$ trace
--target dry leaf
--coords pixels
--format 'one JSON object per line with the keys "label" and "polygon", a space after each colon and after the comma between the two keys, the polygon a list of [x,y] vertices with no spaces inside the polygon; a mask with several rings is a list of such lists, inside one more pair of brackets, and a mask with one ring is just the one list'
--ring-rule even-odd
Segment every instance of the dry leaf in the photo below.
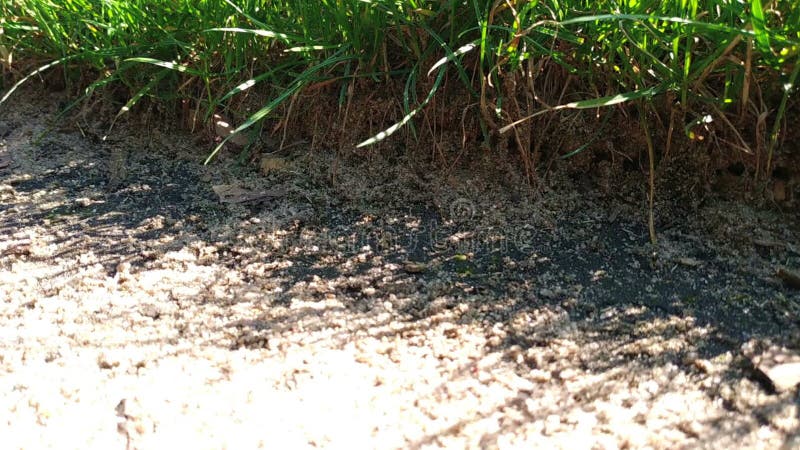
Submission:
{"label": "dry leaf", "polygon": [[32,247],[30,242],[25,242],[21,243],[14,244],[8,247],[1,252],[0,251],[0,256],[7,256],[11,255],[18,256],[24,256],[31,255],[32,251]]}
{"label": "dry leaf", "polygon": [[282,158],[267,156],[263,156],[260,162],[260,170],[263,175],[267,175],[273,172],[281,171],[287,168],[288,164],[286,160]]}
{"label": "dry leaf", "polygon": [[10,68],[12,64],[13,60],[12,54],[4,45],[0,45],[0,61],[2,61],[6,66]]}
{"label": "dry leaf", "polygon": [[[6,147],[2,146],[1,148],[0,146],[0,169],[6,168],[6,167],[10,166],[12,162],[12,158],[10,153]],[[0,131],[1,134],[3,132],[1,131]]]}
{"label": "dry leaf", "polygon": [[235,185],[214,185],[212,188],[219,198],[222,203],[239,203],[247,201],[253,194],[253,192],[239,187]]}
{"label": "dry leaf", "polygon": [[778,277],[782,279],[787,285],[796,289],[800,289],[800,273],[789,269],[785,267],[779,267],[776,271]]}
{"label": "dry leaf", "polygon": [[[214,114],[213,117],[214,129],[217,136],[223,139],[227,138],[232,135],[236,127],[226,118],[218,114]],[[245,133],[239,133],[232,136],[228,141],[238,146],[244,147],[250,144],[250,140]]]}
{"label": "dry leaf", "polygon": [[773,184],[773,199],[777,202],[783,202],[787,200],[787,187],[785,182],[781,180],[775,180]]}
{"label": "dry leaf", "polygon": [[754,239],[753,242],[756,245],[764,248],[779,247],[783,246],[783,243],[774,240],[766,239]]}
{"label": "dry leaf", "polygon": [[698,267],[702,265],[702,262],[696,259],[688,257],[681,257],[677,259],[677,263],[678,262],[683,265],[689,267]]}
{"label": "dry leaf", "polygon": [[218,196],[221,203],[244,203],[269,198],[283,196],[285,192],[276,190],[258,191],[247,190],[235,185],[216,185],[211,188]]}
{"label": "dry leaf", "polygon": [[427,268],[427,266],[423,263],[411,262],[407,262],[404,266],[404,270],[408,273],[412,273],[412,274],[424,272]]}

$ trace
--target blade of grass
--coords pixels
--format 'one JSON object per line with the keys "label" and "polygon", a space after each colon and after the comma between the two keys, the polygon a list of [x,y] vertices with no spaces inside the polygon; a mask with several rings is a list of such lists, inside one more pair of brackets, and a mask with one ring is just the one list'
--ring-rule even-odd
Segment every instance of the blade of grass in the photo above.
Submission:
{"label": "blade of grass", "polygon": [[370,138],[358,144],[355,148],[359,148],[372,145],[389,137],[405,125],[420,111],[429,103],[440,86],[444,78],[445,70],[440,70],[436,78],[432,87],[424,101],[416,108],[408,113],[399,121],[393,125]]}
{"label": "blade of grass", "polygon": [[543,114],[564,109],[592,109],[616,105],[638,99],[647,97],[651,97],[664,92],[668,89],[666,84],[661,84],[649,88],[597,98],[567,103],[542,110],[517,120],[499,129],[499,131],[502,135],[516,126],[526,121]]}
{"label": "blade of grass", "polygon": [[134,57],[125,59],[124,62],[136,62],[150,64],[183,73],[194,75],[200,77],[205,77],[204,73],[200,71],[184,65],[172,62],[159,60],[157,59],[146,57]]}
{"label": "blade of grass", "polygon": [[456,61],[457,58],[471,51],[476,47],[475,43],[471,43],[463,46],[454,52],[450,51],[446,51],[447,55],[434,63],[428,73],[428,77],[435,70],[439,71],[433,85],[424,101],[414,109],[406,113],[402,119],[388,128],[368,139],[358,144],[355,148],[359,148],[371,145],[383,140],[390,136],[405,125],[421,110],[428,104],[433,97],[440,86],[446,73],[444,65]]}
{"label": "blade of grass", "polygon": [[750,0],[751,20],[753,31],[759,50],[766,55],[771,54],[772,50],[771,50],[769,33],[766,27],[766,22],[762,5],[760,0]]}
{"label": "blade of grass", "polygon": [[213,150],[203,163],[208,164],[218,153],[227,142],[236,135],[262,120],[287,99],[311,82],[315,73],[338,64],[338,63],[355,59],[352,55],[344,55],[346,48],[342,48],[339,52],[328,58],[323,62],[308,69],[298,76],[290,86],[274,99],[255,113],[250,116],[218,145]]}
{"label": "blade of grass", "polygon": [[58,66],[66,62],[77,58],[77,55],[58,59],[50,63],[44,65],[38,68],[27,75],[13,85],[3,96],[0,100],[0,105],[4,103],[11,95],[15,91],[23,84],[32,78],[56,66]]}
{"label": "blade of grass", "polygon": [[124,114],[131,110],[131,108],[165,77],[169,71],[165,69],[161,71],[154,77],[130,99],[126,103],[117,113],[113,119],[106,134],[107,136],[111,132],[117,120]]}
{"label": "blade of grass", "polygon": [[788,81],[783,85],[784,91],[776,116],[770,136],[770,140],[769,144],[767,162],[765,170],[768,177],[771,175],[772,165],[772,161],[776,143],[786,109],[787,102],[792,90],[795,88],[798,76],[800,73],[800,57],[798,57]]}

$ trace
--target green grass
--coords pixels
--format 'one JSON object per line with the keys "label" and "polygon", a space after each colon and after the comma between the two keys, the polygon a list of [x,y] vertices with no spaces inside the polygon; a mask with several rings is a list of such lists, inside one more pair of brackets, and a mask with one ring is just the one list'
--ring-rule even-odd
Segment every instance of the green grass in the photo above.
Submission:
{"label": "green grass", "polygon": [[[257,86],[273,97],[239,127],[240,131],[259,123],[295,94],[320,83],[333,82],[340,90],[342,103],[355,80],[366,79],[377,86],[391,79],[402,83],[403,119],[375,136],[364,136],[362,145],[375,144],[402,128],[416,133],[414,117],[426,107],[445,84],[457,82],[477,107],[467,112],[478,116],[487,143],[492,135],[531,133],[530,124],[558,111],[607,107],[624,108],[643,119],[643,134],[667,128],[666,136],[648,149],[651,162],[670,152],[674,133],[683,133],[690,139],[699,140],[713,121],[732,148],[755,154],[759,170],[767,174],[789,112],[798,110],[790,95],[800,69],[800,4],[795,1],[670,0],[614,1],[542,0],[538,1],[286,0],[0,0],[0,53],[4,82],[0,108],[11,104],[16,85],[47,70],[62,70],[65,83],[85,88],[86,97],[100,88],[126,86],[129,100],[121,114],[145,98],[164,103],[188,98],[199,105],[207,120],[215,110],[237,107],[236,100]],[[522,145],[520,153],[533,151]],[[531,154],[521,155],[530,164]]]}

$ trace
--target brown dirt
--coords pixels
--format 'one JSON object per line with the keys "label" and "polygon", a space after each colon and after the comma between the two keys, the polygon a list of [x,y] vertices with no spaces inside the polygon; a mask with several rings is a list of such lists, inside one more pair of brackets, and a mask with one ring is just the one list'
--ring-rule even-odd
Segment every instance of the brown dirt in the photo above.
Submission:
{"label": "brown dirt", "polygon": [[[0,385],[6,394],[0,404],[0,432],[7,448],[618,448],[796,448],[800,443],[797,390],[780,391],[754,366],[752,353],[773,345],[800,352],[799,292],[775,277],[776,267],[800,267],[800,232],[794,199],[748,203],[740,196],[719,196],[709,188],[717,183],[677,163],[663,175],[659,209],[660,248],[647,245],[644,179],[640,169],[610,160],[590,177],[555,163],[551,174],[535,193],[524,188],[523,176],[480,157],[453,169],[432,170],[403,150],[369,153],[369,159],[295,147],[283,155],[288,163],[264,176],[234,164],[232,151],[210,167],[199,164],[205,155],[182,133],[162,127],[118,129],[108,140],[83,122],[41,136],[64,99],[56,94],[27,95],[0,113]],[[222,203],[212,187],[231,184],[249,192],[278,191],[286,193],[242,203]]]}

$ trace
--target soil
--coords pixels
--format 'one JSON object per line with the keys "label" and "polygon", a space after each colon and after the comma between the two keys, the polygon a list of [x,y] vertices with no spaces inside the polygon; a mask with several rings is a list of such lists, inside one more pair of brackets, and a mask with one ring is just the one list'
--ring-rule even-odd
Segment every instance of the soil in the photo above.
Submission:
{"label": "soil", "polygon": [[467,168],[431,170],[404,151],[345,155],[295,146],[258,170],[238,164],[233,148],[207,167],[201,164],[209,147],[192,144],[192,137],[164,125],[146,128],[118,125],[111,134],[81,118],[53,122],[64,100],[61,94],[31,91],[15,95],[17,103],[0,111],[0,362],[0,431],[6,448],[507,448],[794,448],[800,447],[800,399],[794,382],[783,383],[759,363],[770,348],[800,354],[800,292],[776,273],[800,268],[800,223],[793,196],[754,202],[735,189],[713,190],[722,183],[744,184],[727,172],[712,180],[676,169],[661,174],[657,248],[647,243],[645,177],[640,171],[596,170],[591,177],[556,166],[537,189],[527,189],[520,175],[479,154]]}

